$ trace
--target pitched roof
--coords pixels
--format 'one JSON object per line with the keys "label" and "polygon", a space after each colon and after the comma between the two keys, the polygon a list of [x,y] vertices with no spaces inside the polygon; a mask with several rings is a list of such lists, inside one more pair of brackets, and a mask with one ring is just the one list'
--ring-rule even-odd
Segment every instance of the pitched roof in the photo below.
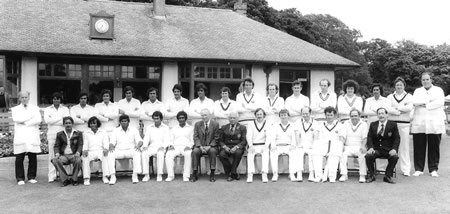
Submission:
{"label": "pitched roof", "polygon": [[[230,10],[176,6],[166,5],[167,20],[160,20],[150,17],[153,4],[106,1],[56,0],[36,0],[30,1],[0,0],[0,51],[19,51],[39,53],[140,57],[170,58],[181,59],[198,59],[284,63],[301,64],[318,64],[351,67],[359,66],[358,64],[328,51],[285,33],[255,21]],[[90,27],[89,28],[90,13],[95,14],[102,10],[114,15],[114,32],[115,40],[111,41],[89,39]]]}

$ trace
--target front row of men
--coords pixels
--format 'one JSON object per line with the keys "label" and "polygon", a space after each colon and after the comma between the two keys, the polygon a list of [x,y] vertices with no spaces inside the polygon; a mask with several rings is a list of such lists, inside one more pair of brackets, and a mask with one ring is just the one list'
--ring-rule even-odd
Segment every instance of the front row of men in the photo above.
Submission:
{"label": "front row of men", "polygon": [[[356,156],[359,162],[360,182],[371,182],[375,180],[374,165],[376,157],[388,159],[384,182],[395,183],[392,179],[394,169],[398,159],[397,152],[400,140],[396,123],[387,120],[387,110],[381,107],[377,112],[379,120],[370,124],[369,128],[360,118],[360,112],[355,109],[350,112],[350,120],[342,123],[335,119],[336,111],[332,106],[325,109],[326,121],[315,121],[310,117],[311,109],[306,107],[302,111],[302,119],[292,124],[288,121],[289,113],[286,109],[279,112],[281,123],[266,126],[264,109],[257,109],[255,113],[256,119],[246,127],[238,123],[238,113],[229,114],[229,123],[219,128],[219,124],[210,118],[210,112],[206,109],[201,111],[202,121],[197,122],[193,128],[186,123],[187,115],[183,110],[177,114],[178,126],[171,130],[162,122],[163,116],[158,110],[152,114],[154,124],[147,128],[143,140],[137,128],[129,126],[130,118],[126,115],[119,116],[120,126],[115,129],[109,138],[107,133],[99,129],[101,122],[96,116],[88,120],[89,130],[83,133],[72,128],[74,122],[71,117],[63,118],[64,130],[57,133],[56,142],[54,147],[55,157],[52,162],[59,173],[63,187],[70,184],[78,185],[77,178],[80,170],[83,169],[84,185],[90,185],[90,161],[97,160],[102,161],[103,183],[116,184],[115,168],[116,160],[123,159],[133,159],[132,183],[138,183],[138,174],[144,174],[142,182],[149,182],[149,158],[156,155],[157,161],[157,181],[162,181],[163,168],[165,160],[168,175],[165,181],[173,181],[174,175],[175,157],[182,155],[184,159],[183,181],[197,181],[201,155],[208,155],[210,167],[210,181],[215,182],[216,156],[221,161],[228,181],[239,180],[240,176],[237,170],[248,143],[248,169],[247,182],[252,182],[255,171],[255,154],[262,154],[262,182],[268,182],[269,156],[273,174],[272,181],[278,181],[278,160],[280,155],[289,155],[289,177],[291,181],[303,181],[304,155],[309,154],[309,180],[315,182],[326,181],[335,182],[338,168],[342,169],[339,181],[347,181],[347,156]],[[72,177],[68,176],[64,165],[73,164]],[[192,163],[194,173],[190,176]],[[369,173],[366,180],[366,169]]]}

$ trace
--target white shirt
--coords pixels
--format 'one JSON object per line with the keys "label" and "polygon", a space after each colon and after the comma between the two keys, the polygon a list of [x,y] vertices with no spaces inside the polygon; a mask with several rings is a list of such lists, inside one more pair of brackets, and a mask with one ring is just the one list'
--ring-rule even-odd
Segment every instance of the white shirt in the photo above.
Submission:
{"label": "white shirt", "polygon": [[344,138],[345,138],[345,146],[362,146],[363,140],[367,139],[368,131],[368,127],[367,123],[361,120],[355,125],[354,126],[350,119],[349,121],[345,121],[342,128],[342,132],[340,132],[340,136]]}
{"label": "white shirt", "polygon": [[444,110],[445,97],[443,90],[439,87],[433,85],[427,90],[423,87],[418,88],[414,91],[413,98],[413,103],[416,105],[421,104],[425,104],[425,106],[416,106],[414,109],[414,114],[412,119],[411,128],[411,133],[441,134],[446,133],[445,123],[446,117]]}
{"label": "white shirt", "polygon": [[294,125],[300,142],[297,142],[297,146],[306,149],[310,149],[314,140],[314,132],[318,123],[311,119],[308,121],[306,121],[302,118],[301,120],[297,120],[297,121]]}
{"label": "white shirt", "polygon": [[89,130],[89,128],[87,122],[92,116],[96,116],[96,113],[95,108],[89,105],[85,105],[85,107],[81,107],[80,103],[79,105],[72,106],[70,109],[70,116],[73,118],[74,122],[74,127],[76,130],[83,131],[83,132]]}
{"label": "white shirt", "polygon": [[389,113],[391,105],[390,100],[384,97],[380,96],[379,99],[375,99],[375,97],[371,97],[367,99],[364,108],[364,114],[368,116],[368,121],[369,123],[378,120],[377,115],[377,110],[382,107],[386,108],[388,111]]}
{"label": "white shirt", "polygon": [[200,114],[201,110],[206,109],[204,108],[208,109],[211,114],[214,112],[214,102],[212,99],[205,97],[203,101],[198,98],[195,99],[191,101],[188,114],[189,112],[190,119],[201,119],[201,115]]}
{"label": "white shirt", "polygon": [[227,103],[226,103],[221,99],[214,102],[214,117],[218,119],[228,119],[228,117],[229,113],[233,111],[237,111],[237,105],[235,101],[230,99],[229,99]]}
{"label": "white shirt", "polygon": [[127,99],[125,98],[121,100],[119,100],[117,107],[125,112],[123,113],[127,115],[130,117],[130,126],[132,126],[136,128],[139,128],[139,119],[141,110],[141,106],[140,101],[134,98],[133,98],[129,101],[125,100]]}
{"label": "white shirt", "polygon": [[141,106],[141,112],[140,119],[143,120],[144,124],[145,125],[150,122],[150,124],[153,124],[152,114],[156,111],[160,111],[165,117],[165,104],[158,100],[156,100],[152,103],[150,100],[146,100],[148,101],[144,101]]}
{"label": "white shirt", "polygon": [[310,106],[310,102],[309,98],[301,94],[297,97],[293,94],[286,99],[285,104],[285,108],[289,111],[290,115],[290,117],[296,117],[301,115],[301,109],[305,107],[309,107]]}
{"label": "white shirt", "polygon": [[285,102],[283,98],[278,96],[279,95],[274,95],[276,96],[272,99],[271,100],[270,96],[267,96],[264,102],[263,108],[268,116],[273,116],[278,117],[278,114],[280,110],[284,108],[285,104]]}
{"label": "white shirt", "polygon": [[325,108],[330,106],[336,108],[337,102],[337,97],[335,92],[329,91],[326,93],[322,93],[321,91],[317,91],[311,95],[311,106],[312,112],[315,118],[325,118],[324,111]]}
{"label": "white shirt", "polygon": [[177,100],[174,98],[169,99],[165,107],[167,108],[166,113],[166,118],[164,119],[176,119],[176,115],[177,115],[179,111],[185,111],[187,114],[189,111],[189,101],[186,99],[182,97],[181,96],[179,100]]}
{"label": "white shirt", "polygon": [[337,109],[339,114],[339,118],[342,119],[350,118],[349,117],[350,110],[351,110],[354,108],[362,112],[363,108],[363,101],[361,97],[355,95],[354,94],[352,98],[349,98],[347,94],[340,96],[338,99]]}
{"label": "white shirt", "polygon": [[157,148],[162,147],[166,148],[169,144],[170,136],[169,127],[161,122],[161,125],[157,128],[154,124],[148,127],[147,128],[144,137],[144,147],[152,147]]}
{"label": "white shirt", "polygon": [[392,94],[388,95],[387,99],[389,99],[391,104],[391,108],[389,111],[389,119],[395,121],[399,121],[410,122],[410,113],[414,107],[413,106],[412,98],[413,98],[411,94],[404,92],[399,96],[397,96],[395,92]]}
{"label": "white shirt", "polygon": [[252,91],[249,96],[245,91],[240,93],[236,96],[236,102],[237,106],[239,109],[240,115],[239,119],[242,121],[243,120],[250,120],[255,119],[254,113],[257,108],[259,108],[263,106],[262,102],[262,96],[257,93],[253,91]]}
{"label": "white shirt", "polygon": [[105,130],[109,132],[112,132],[118,125],[119,124],[118,119],[119,113],[118,108],[116,104],[112,102],[109,102],[107,106],[104,102],[100,102],[95,105],[95,108],[98,114],[98,118],[102,123],[100,129]]}
{"label": "white shirt", "polygon": [[[321,122],[317,124],[317,138],[316,142],[319,144],[313,145],[313,147],[321,147],[326,149],[328,153],[337,155],[341,155],[343,151],[343,142],[341,142],[340,137],[340,133],[342,128],[342,124],[340,122],[336,121],[335,120],[332,124],[328,124],[325,120],[325,122]],[[324,147],[329,147],[327,148]]]}
{"label": "white shirt", "polygon": [[262,123],[257,122],[257,120],[253,120],[255,121],[249,123],[248,125],[246,137],[247,142],[249,146],[253,146],[255,144],[265,144],[267,147],[269,142],[267,138],[268,131],[271,126],[265,119]]}
{"label": "white shirt", "polygon": [[52,131],[55,133],[62,130],[63,126],[63,120],[62,122],[63,117],[70,116],[69,109],[63,105],[61,103],[57,109],[54,105],[48,106],[50,107],[45,108],[44,113],[44,119],[46,124],[47,122],[48,126],[49,132]]}
{"label": "white shirt", "polygon": [[110,144],[111,144],[115,145],[115,149],[122,150],[127,150],[134,149],[142,139],[140,135],[138,130],[136,128],[129,126],[125,132],[121,126],[119,126],[113,130],[113,135],[112,133]]}
{"label": "white shirt", "polygon": [[170,130],[170,138],[169,145],[175,146],[176,147],[180,146],[181,147],[188,147],[192,148],[194,144],[193,139],[193,131],[194,131],[193,127],[188,124],[186,124],[183,128],[179,125],[174,127]]}
{"label": "white shirt", "polygon": [[108,136],[106,132],[100,129],[95,133],[90,129],[84,132],[83,133],[83,151],[98,151],[106,149],[110,148],[109,147],[109,141]]}
{"label": "white shirt", "polygon": [[379,124],[377,130],[377,134],[381,131],[382,131],[381,135],[385,135],[384,134],[386,128],[387,120],[386,120],[383,122],[379,121]]}
{"label": "white shirt", "polygon": [[269,137],[270,145],[274,146],[281,145],[289,145],[296,146],[295,129],[294,125],[288,122],[286,126],[282,125],[282,123],[279,123],[273,124],[270,130]]}
{"label": "white shirt", "polygon": [[69,144],[65,147],[64,154],[66,155],[73,154],[73,152],[72,152],[70,144],[71,144],[70,140],[74,132],[74,130],[72,129],[70,134],[66,132],[65,128],[63,131],[65,133],[67,142]]}

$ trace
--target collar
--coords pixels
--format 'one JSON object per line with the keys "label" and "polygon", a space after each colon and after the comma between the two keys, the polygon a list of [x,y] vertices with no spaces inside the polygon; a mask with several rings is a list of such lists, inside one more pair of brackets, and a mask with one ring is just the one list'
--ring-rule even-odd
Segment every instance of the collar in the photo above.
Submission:
{"label": "collar", "polygon": [[277,93],[272,100],[270,97],[271,96],[267,96],[268,99],[272,101],[275,100],[277,100],[279,96]]}
{"label": "collar", "polygon": [[243,93],[242,91],[243,95],[247,96],[251,96],[254,95],[254,91],[253,88],[250,94],[251,95],[247,95],[247,93],[244,89]]}
{"label": "collar", "polygon": [[381,126],[381,124],[383,124],[385,129],[386,127],[386,125],[388,120],[387,120],[385,121],[383,122],[385,123],[381,123],[381,121],[379,121],[379,125],[377,126]]}
{"label": "collar", "polygon": [[156,98],[155,102],[151,102],[150,100],[145,101],[145,103],[154,104],[158,104],[161,102],[157,99]]}
{"label": "collar", "polygon": [[326,95],[330,94],[328,90],[326,93],[322,93],[322,91],[319,91],[319,94]]}
{"label": "collar", "polygon": [[[161,124],[159,127],[156,127],[155,123],[151,124],[151,127],[157,128],[161,128],[166,126],[162,121]],[[188,124],[187,123],[187,125],[188,125]],[[179,125],[178,124],[178,126],[179,126]]]}
{"label": "collar", "polygon": [[68,136],[69,140],[73,135],[75,132],[76,134],[76,130],[72,128],[72,133],[71,131],[70,135],[67,133],[65,129],[63,130],[67,138]]}
{"label": "collar", "polygon": [[[225,104],[225,103],[221,97],[220,102],[220,103]],[[229,97],[227,104],[232,102],[232,101]]]}
{"label": "collar", "polygon": [[93,129],[90,129],[86,132],[94,135],[101,133],[103,133],[103,130],[100,129],[99,128],[95,134],[92,130]]}

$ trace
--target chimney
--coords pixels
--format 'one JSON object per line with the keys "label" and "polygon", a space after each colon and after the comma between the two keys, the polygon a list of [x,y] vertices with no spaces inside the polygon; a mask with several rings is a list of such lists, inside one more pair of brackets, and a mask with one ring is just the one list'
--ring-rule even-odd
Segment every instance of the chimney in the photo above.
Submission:
{"label": "chimney", "polygon": [[165,7],[165,0],[153,0],[153,17],[157,19],[164,19],[166,18]]}
{"label": "chimney", "polygon": [[234,11],[235,11],[240,14],[242,15],[246,15],[247,9],[247,3],[243,3],[242,0],[238,0],[234,5]]}

